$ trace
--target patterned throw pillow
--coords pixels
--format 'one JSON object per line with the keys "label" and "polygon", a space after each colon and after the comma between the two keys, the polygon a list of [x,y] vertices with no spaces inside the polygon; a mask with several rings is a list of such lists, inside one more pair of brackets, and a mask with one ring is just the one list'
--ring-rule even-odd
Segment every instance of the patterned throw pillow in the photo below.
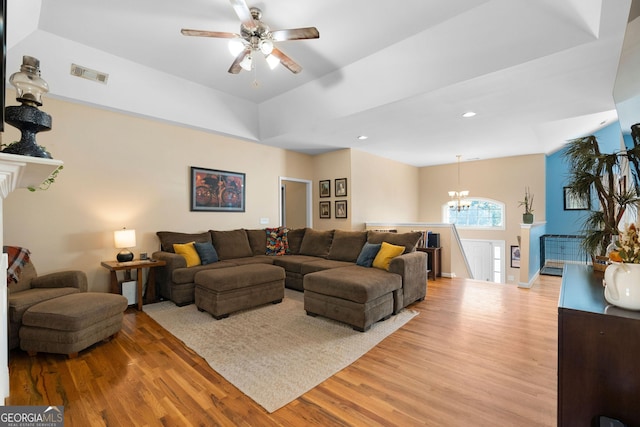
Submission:
{"label": "patterned throw pillow", "polygon": [[3,252],[8,254],[8,258],[7,281],[7,286],[11,283],[17,283],[23,266],[29,262],[30,251],[24,248],[12,246],[3,246]]}
{"label": "patterned throw pillow", "polygon": [[285,255],[288,250],[288,240],[287,236],[288,230],[286,227],[280,227],[276,228],[266,228],[266,254],[276,256]]}

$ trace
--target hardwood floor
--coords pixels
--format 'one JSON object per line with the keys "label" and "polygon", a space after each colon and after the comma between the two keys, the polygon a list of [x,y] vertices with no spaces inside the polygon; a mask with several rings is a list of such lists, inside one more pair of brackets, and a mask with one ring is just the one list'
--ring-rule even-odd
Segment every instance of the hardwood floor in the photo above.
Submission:
{"label": "hardwood floor", "polygon": [[496,426],[556,426],[557,342],[557,304],[561,278],[542,276],[531,290],[519,289],[514,286],[447,278],[430,281],[426,300],[410,306],[421,313],[356,362],[291,403],[272,414],[268,413],[210,368],[206,362],[143,313],[127,310],[122,332],[112,341],[98,344],[72,360],[59,355],[28,356],[22,351],[10,353],[10,396],[6,405],[64,405],[66,426],[257,426],[344,425],[365,426]]}

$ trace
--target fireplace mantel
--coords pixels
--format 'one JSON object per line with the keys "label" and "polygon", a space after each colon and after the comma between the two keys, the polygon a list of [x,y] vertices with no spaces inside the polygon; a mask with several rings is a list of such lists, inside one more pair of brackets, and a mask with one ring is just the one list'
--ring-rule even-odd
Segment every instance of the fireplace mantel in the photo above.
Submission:
{"label": "fireplace mantel", "polygon": [[[13,191],[19,188],[37,187],[50,177],[53,172],[63,165],[62,161],[58,160],[12,154],[0,153],[0,246],[4,244],[3,239],[3,229],[2,204],[5,198]],[[6,254],[2,254],[0,261],[0,330],[5,332],[1,334],[0,343],[0,406],[4,405],[5,400],[9,395],[8,342],[8,327],[7,320],[8,316],[6,271],[8,266]]]}

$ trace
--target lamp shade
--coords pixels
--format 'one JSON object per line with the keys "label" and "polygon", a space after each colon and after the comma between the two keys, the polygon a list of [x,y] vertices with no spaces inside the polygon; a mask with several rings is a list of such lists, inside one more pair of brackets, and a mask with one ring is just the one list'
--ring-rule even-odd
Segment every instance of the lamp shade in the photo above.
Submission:
{"label": "lamp shade", "polygon": [[114,231],[114,242],[116,248],[131,248],[136,246],[136,235],[134,229],[130,229],[122,228],[124,229]]}

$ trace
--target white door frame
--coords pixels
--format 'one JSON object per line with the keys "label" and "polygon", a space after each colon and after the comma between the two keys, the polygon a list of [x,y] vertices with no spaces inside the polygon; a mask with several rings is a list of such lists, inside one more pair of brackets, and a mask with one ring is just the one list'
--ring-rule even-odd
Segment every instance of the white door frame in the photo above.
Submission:
{"label": "white door frame", "polygon": [[[501,283],[506,283],[506,263],[505,240],[479,239],[461,239],[461,242],[474,242],[491,243],[492,248],[499,247],[501,254],[501,273]],[[492,263],[490,271],[494,271],[493,265]],[[493,255],[491,261],[493,264]],[[465,252],[465,257],[468,256]]]}
{"label": "white door frame", "polygon": [[305,184],[306,192],[306,226],[312,229],[313,225],[313,215],[312,202],[313,198],[312,189],[312,181],[310,180],[296,178],[286,177],[279,177],[278,188],[278,199],[279,213],[278,217],[279,225],[282,226],[283,211],[282,208],[283,208],[282,191],[283,181],[289,181],[303,183]]}

